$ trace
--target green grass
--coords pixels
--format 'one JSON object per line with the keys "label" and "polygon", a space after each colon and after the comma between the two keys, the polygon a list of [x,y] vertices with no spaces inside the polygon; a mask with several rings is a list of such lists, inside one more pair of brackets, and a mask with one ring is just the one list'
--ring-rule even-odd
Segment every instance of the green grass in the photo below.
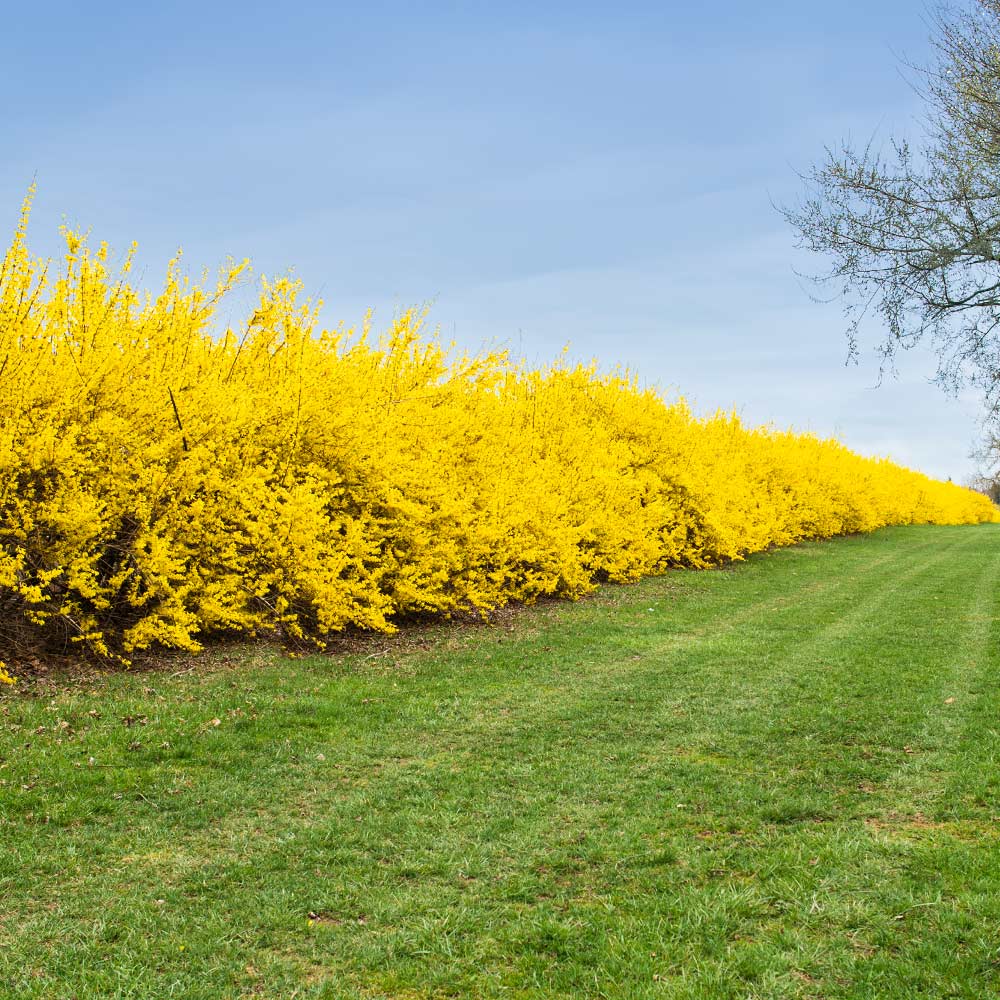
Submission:
{"label": "green grass", "polygon": [[1000,710],[998,633],[1000,527],[899,529],[774,552],[722,571],[677,572],[630,587],[609,587],[584,602],[526,610],[497,627],[434,628],[345,657],[292,660],[262,649],[216,655],[192,673],[170,668],[13,692],[0,696],[0,996],[15,998],[420,998],[443,997],[923,998],[1000,996]]}

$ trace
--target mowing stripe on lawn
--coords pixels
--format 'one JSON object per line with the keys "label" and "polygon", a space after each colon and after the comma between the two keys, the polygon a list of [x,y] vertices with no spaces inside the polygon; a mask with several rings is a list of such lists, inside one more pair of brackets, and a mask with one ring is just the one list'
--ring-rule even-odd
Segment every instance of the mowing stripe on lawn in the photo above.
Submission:
{"label": "mowing stripe on lawn", "polygon": [[395,670],[363,657],[282,661],[248,652],[246,664],[204,675],[120,677],[41,700],[7,695],[0,705],[0,996],[261,997],[409,1000],[449,997],[922,998],[999,996],[1000,845],[991,828],[998,805],[997,631],[1000,530],[983,528],[899,529],[768,553],[723,571],[671,573],[632,587],[606,587],[587,602],[528,610],[508,629],[444,630],[427,651],[394,654]]}

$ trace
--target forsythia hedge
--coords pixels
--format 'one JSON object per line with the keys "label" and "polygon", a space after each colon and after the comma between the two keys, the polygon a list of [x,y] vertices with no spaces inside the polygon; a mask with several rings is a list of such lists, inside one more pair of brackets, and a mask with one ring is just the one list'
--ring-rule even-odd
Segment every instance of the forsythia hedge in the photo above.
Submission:
{"label": "forsythia hedge", "polygon": [[348,627],[390,631],[402,615],[491,608],[548,594],[578,596],[602,580],[630,580],[674,566],[705,567],[774,545],[903,523],[973,523],[998,518],[986,497],[882,461],[860,457],[835,441],[743,425],[733,413],[698,418],[681,402],[671,404],[626,376],[560,362],[533,371],[499,353],[460,357],[420,331],[420,317],[407,311],[382,335],[317,329],[317,309],[291,280],[264,281],[256,310],[238,330],[213,331],[213,315],[247,265],[232,266],[212,288],[189,283],[172,261],[160,294],[144,297],[128,281],[134,247],[117,275],[110,274],[107,246],[92,251],[76,232],[65,232],[67,252],[59,270],[30,256],[25,241],[30,198],[0,271],[0,655],[25,643],[78,644],[119,659],[155,645],[192,649],[212,635],[269,631],[317,640]]}

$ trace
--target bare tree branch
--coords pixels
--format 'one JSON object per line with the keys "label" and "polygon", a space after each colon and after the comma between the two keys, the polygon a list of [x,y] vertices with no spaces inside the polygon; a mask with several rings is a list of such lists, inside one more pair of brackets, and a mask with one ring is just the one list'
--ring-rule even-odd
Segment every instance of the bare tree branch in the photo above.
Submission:
{"label": "bare tree branch", "polygon": [[928,67],[913,67],[927,111],[923,141],[917,150],[904,141],[892,141],[884,154],[871,146],[827,149],[824,160],[805,175],[806,192],[798,204],[780,210],[798,233],[800,245],[829,259],[829,270],[812,278],[833,288],[844,301],[850,355],[857,357],[862,320],[871,315],[883,324],[876,347],[884,371],[892,369],[896,353],[923,341],[932,345],[938,357],[937,381],[951,391],[970,384],[984,391],[992,413],[1000,414],[1000,0],[976,0],[967,8],[938,7],[931,16],[935,61]]}

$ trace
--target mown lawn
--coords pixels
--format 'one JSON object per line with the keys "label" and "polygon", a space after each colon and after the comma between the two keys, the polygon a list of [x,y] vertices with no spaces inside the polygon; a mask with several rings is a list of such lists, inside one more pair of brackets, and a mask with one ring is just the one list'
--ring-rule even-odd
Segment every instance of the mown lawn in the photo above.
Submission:
{"label": "mown lawn", "polygon": [[972,528],[908,528],[774,552],[720,572],[678,572],[631,587],[609,587],[584,602],[522,611],[499,626],[430,629],[344,657],[291,660],[272,650],[218,653],[194,671],[163,670],[27,688],[0,695],[0,996],[15,998],[421,998],[442,997],[927,998],[1000,996],[1000,650],[1000,525]]}

